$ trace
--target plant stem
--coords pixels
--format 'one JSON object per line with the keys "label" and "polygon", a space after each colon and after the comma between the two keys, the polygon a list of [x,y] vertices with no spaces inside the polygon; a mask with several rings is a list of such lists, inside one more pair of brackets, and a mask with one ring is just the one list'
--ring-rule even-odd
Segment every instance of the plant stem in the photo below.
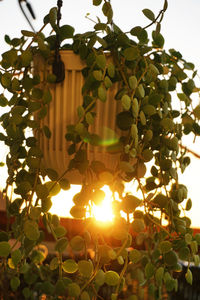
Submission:
{"label": "plant stem", "polygon": [[120,279],[116,289],[115,293],[118,294],[121,281],[126,271],[128,264],[128,256],[126,256],[124,265],[122,270],[120,274]]}
{"label": "plant stem", "polygon": [[[164,14],[167,8],[166,9],[167,5],[167,0],[165,0],[164,3],[163,9],[161,10],[157,16],[151,23],[144,27],[142,28],[145,29],[146,29],[151,26],[155,23],[158,21],[159,22],[158,23],[162,23],[161,22],[164,16]],[[159,21],[158,20],[160,16],[160,20]]]}
{"label": "plant stem", "polygon": [[37,32],[29,44],[26,49],[27,51],[31,46],[34,41],[35,41],[38,36],[43,30],[45,28],[47,24],[44,24],[41,29]]}
{"label": "plant stem", "polygon": [[20,238],[24,235],[22,234],[20,235],[19,235],[17,239],[15,241],[11,248],[12,251],[14,248],[20,240]]}
{"label": "plant stem", "polygon": [[98,261],[94,271],[92,275],[87,282],[83,285],[81,289],[81,294],[85,288],[90,284],[95,277],[97,273],[100,261],[100,259],[98,259]]}
{"label": "plant stem", "polygon": [[148,215],[150,214],[146,214],[147,218],[153,223],[157,226],[163,231],[171,238],[173,238],[173,237],[169,232],[168,230],[163,227],[163,226],[158,223],[153,219]]}
{"label": "plant stem", "polygon": [[128,239],[127,237],[121,247],[116,254],[116,256],[119,256],[125,247],[127,243]]}

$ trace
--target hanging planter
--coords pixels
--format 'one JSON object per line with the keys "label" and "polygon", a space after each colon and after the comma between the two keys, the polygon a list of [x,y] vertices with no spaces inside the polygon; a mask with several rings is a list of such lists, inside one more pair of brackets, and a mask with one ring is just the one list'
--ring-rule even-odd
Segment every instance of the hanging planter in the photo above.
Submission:
{"label": "hanging planter", "polygon": [[[103,97],[107,99],[98,99],[102,95],[97,95],[94,99],[94,108],[92,113],[85,111],[82,105],[84,101],[82,91],[84,83],[84,78],[81,71],[87,66],[76,53],[70,50],[60,50],[61,59],[65,66],[65,79],[60,83],[51,84],[50,89],[52,97],[52,101],[49,105],[47,116],[42,121],[42,126],[48,127],[51,133],[51,138],[47,139],[44,135],[40,136],[40,146],[44,155],[43,161],[45,166],[56,170],[59,174],[63,174],[67,168],[70,160],[68,149],[71,143],[67,142],[66,133],[68,128],[72,125],[78,123],[84,114],[90,128],[91,137],[84,136],[84,141],[88,142],[87,147],[87,158],[89,162],[94,161],[100,161],[105,164],[108,169],[115,169],[119,158],[119,149],[120,151],[119,136],[120,131],[116,125],[116,115],[122,110],[120,102],[115,100],[115,96],[118,90],[119,84],[111,84],[108,91]],[[39,74],[43,78],[48,76],[52,72],[51,67],[46,66],[42,57],[37,57],[34,61],[34,74]],[[79,171],[70,171],[67,176],[71,183],[77,184],[81,184],[82,180]],[[109,54],[105,55],[107,65],[109,65],[111,59],[110,60]],[[101,75],[101,71],[97,71],[96,76]]]}

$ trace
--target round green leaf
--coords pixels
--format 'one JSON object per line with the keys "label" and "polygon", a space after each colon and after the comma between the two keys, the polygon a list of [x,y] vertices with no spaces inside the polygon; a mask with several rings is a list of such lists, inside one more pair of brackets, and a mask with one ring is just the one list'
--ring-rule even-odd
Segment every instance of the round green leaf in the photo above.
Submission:
{"label": "round green leaf", "polygon": [[54,230],[55,234],[57,238],[60,238],[65,235],[67,231],[66,230],[63,226],[57,226]]}
{"label": "round green leaf", "polygon": [[46,138],[50,139],[51,137],[51,132],[48,126],[44,125],[46,126],[43,126],[43,131],[46,137]]}
{"label": "round green leaf", "polygon": [[135,249],[134,249],[130,251],[129,254],[129,258],[133,263],[137,263],[141,260],[142,256],[141,252],[139,250]]}
{"label": "round green leaf", "polygon": [[105,274],[105,283],[110,286],[116,286],[118,284],[120,279],[119,274],[114,271],[107,271]]}
{"label": "round green leaf", "polygon": [[197,254],[198,250],[198,246],[197,241],[191,241],[190,245],[192,253],[195,254]]}
{"label": "round green leaf", "polygon": [[103,55],[98,55],[96,58],[96,62],[99,68],[103,69],[103,71],[106,65],[106,59],[105,55],[101,54]]}
{"label": "round green leaf", "polygon": [[192,200],[190,199],[188,199],[186,203],[186,206],[185,208],[188,212],[192,207]]}
{"label": "round green leaf", "polygon": [[32,207],[30,211],[30,215],[29,215],[32,220],[38,220],[40,218],[41,212],[41,208],[39,207]]}
{"label": "round green leaf", "polygon": [[55,250],[59,252],[60,253],[64,252],[68,244],[68,239],[66,238],[62,238],[58,240],[55,246]]}
{"label": "round green leaf", "polygon": [[0,242],[0,256],[3,257],[7,257],[9,255],[11,248],[9,243],[5,241],[1,241],[3,242]]}
{"label": "round green leaf", "polygon": [[199,246],[200,244],[200,233],[196,233],[195,235],[195,239],[197,242]]}
{"label": "round green leaf", "polygon": [[22,258],[22,254],[20,250],[21,249],[17,249],[15,250],[11,253],[11,255],[12,261],[15,266],[17,266],[21,260]]}
{"label": "round green leaf", "polygon": [[45,213],[49,211],[52,205],[52,202],[50,197],[47,198],[42,200],[42,212],[46,212]]}
{"label": "round green leaf", "polygon": [[118,128],[125,131],[130,129],[132,124],[133,124],[134,119],[133,118],[132,113],[128,111],[124,111],[117,114],[116,121]]}
{"label": "round green leaf", "polygon": [[199,105],[195,107],[193,111],[194,116],[199,120],[200,120],[200,105]]}
{"label": "round green leaf", "polygon": [[164,262],[165,262],[167,266],[173,266],[177,264],[178,260],[177,254],[173,251],[168,251],[170,252],[164,253],[163,258],[164,258]]}
{"label": "round green leaf", "polygon": [[192,285],[193,280],[193,276],[191,271],[192,270],[188,269],[185,275],[185,278],[187,282],[191,285]]}
{"label": "round green leaf", "polygon": [[127,48],[124,50],[124,54],[125,58],[127,61],[131,61],[137,59],[139,56],[139,52],[137,47],[133,46],[128,48]]}
{"label": "round green leaf", "polygon": [[51,222],[54,227],[55,227],[59,226],[60,222],[60,220],[58,216],[59,215],[53,214],[51,217]]}
{"label": "round green leaf", "polygon": [[188,260],[190,255],[190,251],[188,247],[184,246],[186,247],[181,247],[178,253],[178,255],[181,260],[186,261]]}
{"label": "round green leaf", "polygon": [[93,0],[93,5],[98,6],[101,4],[102,0]]}
{"label": "round green leaf", "polygon": [[162,241],[159,246],[160,246],[160,249],[162,253],[166,253],[170,251],[172,249],[172,245],[171,242],[167,241]]}
{"label": "round green leaf", "polygon": [[142,201],[136,197],[132,195],[126,195],[123,199],[122,203],[122,207],[123,211],[127,212],[125,213],[130,213],[134,212],[136,208],[142,204]]}
{"label": "round green leaf", "polygon": [[102,286],[105,282],[105,274],[103,270],[99,269],[95,277],[95,282],[98,286]]}
{"label": "round green leaf", "polygon": [[46,182],[45,185],[47,188],[49,192],[49,195],[50,197],[55,196],[60,192],[61,188],[58,182],[54,181],[48,181],[50,182]]}
{"label": "round green leaf", "polygon": [[43,282],[41,288],[43,293],[47,294],[48,295],[53,295],[55,291],[55,286],[49,281],[47,280]]}
{"label": "round green leaf", "polygon": [[28,49],[24,51],[21,56],[22,65],[25,67],[29,66],[32,60],[32,54],[30,50],[31,49]]}
{"label": "round green leaf", "polygon": [[78,270],[78,266],[76,262],[72,259],[69,259],[64,261],[62,266],[63,270],[67,273],[71,273],[70,274],[74,273]]}
{"label": "round green leaf", "polygon": [[164,44],[165,41],[164,38],[161,33],[156,33],[158,32],[154,31],[152,33],[153,40],[153,44],[154,46],[162,48]]}
{"label": "round green leaf", "polygon": [[162,284],[163,277],[164,273],[164,268],[163,267],[159,267],[156,271],[155,276],[156,281],[159,286]]}
{"label": "round green leaf", "polygon": [[66,295],[67,290],[67,286],[64,281],[63,278],[62,279],[58,279],[55,286],[55,293],[60,296],[62,296]]}
{"label": "round green leaf", "polygon": [[81,260],[79,261],[78,262],[78,267],[79,271],[83,277],[90,278],[93,272],[93,265],[91,261]]}
{"label": "round green leaf", "polygon": [[71,297],[75,297],[75,298],[79,297],[81,290],[78,284],[74,283],[70,283],[70,285],[69,283],[67,287],[68,293],[68,295]]}
{"label": "round green leaf", "polygon": [[191,244],[192,240],[192,238],[193,238],[191,234],[187,233],[185,235],[185,240],[188,245]]}
{"label": "round green leaf", "polygon": [[105,75],[104,82],[106,89],[109,89],[112,85],[113,84],[109,77],[107,76],[106,77]]}
{"label": "round green leaf", "polygon": [[102,71],[100,70],[94,70],[92,74],[93,74],[94,78],[98,81],[101,81],[103,77]]}
{"label": "round green leaf", "polygon": [[[53,180],[57,180],[58,176],[58,174],[54,169],[48,168],[44,170],[46,171],[46,173],[50,180],[55,181]],[[48,188],[46,187],[45,187],[46,189]]]}
{"label": "round green leaf", "polygon": [[105,88],[102,86],[101,85],[98,89],[98,97],[102,102],[106,102],[107,98],[107,94]]}
{"label": "round green leaf", "polygon": [[154,21],[155,20],[155,16],[153,12],[149,9],[143,9],[142,11],[143,13],[149,20]]}
{"label": "round green leaf", "polygon": [[94,118],[91,112],[87,112],[85,116],[86,121],[88,125],[92,125],[94,122]]}
{"label": "round green leaf", "polygon": [[72,38],[74,33],[74,28],[72,26],[68,25],[64,25],[60,27],[60,34],[61,40]]}
{"label": "round green leaf", "polygon": [[73,237],[70,241],[70,245],[74,251],[79,251],[83,250],[85,246],[85,242],[83,238],[80,236],[77,235]]}
{"label": "round green leaf", "polygon": [[129,80],[129,85],[131,89],[136,89],[137,85],[137,80],[136,76],[132,75],[131,77],[130,75],[128,82]]}
{"label": "round green leaf", "polygon": [[171,131],[170,132],[173,130],[174,126],[173,120],[169,118],[164,118],[160,123],[163,128],[167,131]]}
{"label": "round green leaf", "polygon": [[25,298],[25,299],[29,299],[31,295],[31,291],[28,287],[24,287],[26,288],[23,288],[22,293]]}
{"label": "round green leaf", "polygon": [[143,219],[135,218],[133,222],[132,223],[132,227],[133,231],[138,233],[142,231],[144,231],[145,227],[144,221]]}
{"label": "round green leaf", "polygon": [[20,279],[19,278],[15,276],[16,277],[11,278],[10,283],[11,289],[14,291],[16,291],[20,285]]}
{"label": "round green leaf", "polygon": [[141,123],[143,126],[146,125],[146,119],[145,115],[143,111],[142,112],[141,110],[139,115]]}
{"label": "round green leaf", "polygon": [[107,68],[108,74],[112,79],[115,75],[115,66],[111,63],[109,63]]}
{"label": "round green leaf", "polygon": [[122,106],[124,109],[125,110],[129,110],[131,105],[131,100],[129,96],[127,95],[123,95],[121,100],[122,104]]}
{"label": "round green leaf", "polygon": [[153,200],[153,202],[162,208],[166,207],[168,200],[167,196],[166,196],[162,194],[158,194]]}
{"label": "round green leaf", "polygon": [[150,149],[145,149],[142,153],[143,158],[145,162],[148,162],[153,159],[153,151]]}
{"label": "round green leaf", "polygon": [[22,35],[26,36],[27,37],[34,37],[35,36],[35,32],[30,31],[26,30],[21,30]]}
{"label": "round green leaf", "polygon": [[140,162],[137,166],[137,177],[139,178],[143,178],[146,172],[146,168],[145,164],[141,162],[141,164]]}
{"label": "round green leaf", "polygon": [[5,107],[8,103],[8,101],[6,97],[2,94],[0,96],[0,105],[1,107]]}
{"label": "round green leaf", "polygon": [[85,112],[85,110],[82,105],[81,105],[77,107],[77,112],[78,116],[80,119],[84,116]]}
{"label": "round green leaf", "polygon": [[139,107],[137,98],[134,98],[132,101],[132,111],[134,118],[137,118],[138,117]]}
{"label": "round green leaf", "polygon": [[59,265],[59,262],[58,257],[54,257],[50,262],[50,270],[52,270],[52,271],[57,269]]}
{"label": "round green leaf", "polygon": [[138,88],[137,89],[137,93],[139,97],[140,98],[144,98],[145,94],[145,92],[144,88],[142,84],[139,84]]}
{"label": "round green leaf", "polygon": [[153,74],[158,75],[159,75],[159,71],[157,67],[153,64],[149,64],[149,68]]}
{"label": "round green leaf", "polygon": [[154,265],[150,262],[148,262],[145,267],[145,275],[147,279],[149,279],[154,275],[155,269]]}
{"label": "round green leaf", "polygon": [[86,212],[86,208],[83,206],[76,205],[72,207],[70,211],[70,214],[75,218],[80,219],[85,217]]}
{"label": "round green leaf", "polygon": [[200,258],[199,255],[194,255],[193,258],[194,259],[194,263],[195,267],[198,267],[200,262]]}
{"label": "round green leaf", "polygon": [[33,241],[37,240],[40,236],[40,234],[39,230],[38,225],[35,221],[31,220],[27,220],[26,222],[25,220],[24,227],[24,232],[26,236],[29,240]]}
{"label": "round green leaf", "polygon": [[148,104],[143,107],[142,108],[142,109],[145,114],[145,115],[150,116],[154,115],[155,113],[156,115],[156,108],[152,105]]}
{"label": "round green leaf", "polygon": [[57,15],[57,9],[58,8],[54,7],[50,9],[49,16],[49,21],[52,27],[54,27],[55,23],[56,25]]}
{"label": "round green leaf", "polygon": [[11,80],[12,76],[10,73],[4,73],[1,77],[1,83],[4,88],[9,88],[11,84]]}
{"label": "round green leaf", "polygon": [[81,295],[81,300],[90,300],[90,297],[87,291],[83,291]]}
{"label": "round green leaf", "polygon": [[122,256],[118,256],[117,259],[118,263],[121,265],[125,264],[124,263],[124,260]]}

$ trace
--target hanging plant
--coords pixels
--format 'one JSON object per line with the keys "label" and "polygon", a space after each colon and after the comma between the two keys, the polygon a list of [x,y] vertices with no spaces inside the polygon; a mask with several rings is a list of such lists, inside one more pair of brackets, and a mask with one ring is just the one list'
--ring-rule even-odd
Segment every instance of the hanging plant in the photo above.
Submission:
{"label": "hanging plant", "polygon": [[[13,216],[13,223],[7,225],[8,231],[0,231],[0,250],[1,266],[0,297],[38,299],[45,295],[47,299],[144,299],[146,291],[154,299],[161,299],[163,291],[170,292],[179,288],[176,275],[182,268],[180,260],[189,261],[185,279],[192,285],[192,273],[189,268],[191,262],[199,266],[198,246],[200,242],[199,235],[193,235],[190,219],[184,213],[190,210],[192,203],[188,196],[187,187],[179,181],[179,173],[184,171],[191,161],[182,147],[182,136],[192,133],[196,136],[200,134],[199,118],[199,105],[193,106],[192,95],[200,90],[195,84],[196,72],[194,65],[184,60],[181,54],[174,49],[164,50],[164,38],[160,32],[162,19],[167,8],[167,0],[157,17],[150,9],[144,9],[143,13],[150,23],[146,27],[135,26],[126,34],[114,23],[112,7],[109,1],[93,0],[93,5],[101,6],[105,21],[98,19],[91,31],[77,35],[70,25],[60,25],[60,10],[62,1],[58,1],[58,8],[53,7],[44,19],[44,25],[38,33],[23,30],[21,38],[4,37],[11,49],[2,54],[0,81],[4,90],[0,97],[0,105],[8,110],[0,118],[4,133],[0,133],[0,138],[9,148],[6,163],[8,170],[7,184],[4,190],[8,219]],[[70,212],[74,219],[82,219],[83,228],[78,235],[71,236],[60,222],[59,217],[48,212],[52,205],[51,198],[63,189],[67,190],[76,179],[82,184],[81,191],[73,197],[74,204]],[[91,214],[93,204],[98,205],[106,195],[101,188],[108,184],[113,194],[114,221],[106,234],[94,221]],[[55,240],[55,255],[50,259],[44,246],[45,232],[50,232]],[[63,64],[65,55],[76,60],[78,68],[70,69],[69,64]],[[50,25],[53,33],[49,36],[44,36],[43,29]],[[134,188],[126,193],[126,182],[134,182]],[[135,280],[139,283],[137,291],[130,288]],[[146,29],[152,26],[153,30],[151,38]],[[14,193],[9,195],[10,186]],[[72,44],[65,43],[70,39]],[[177,101],[180,105],[177,110]]]}

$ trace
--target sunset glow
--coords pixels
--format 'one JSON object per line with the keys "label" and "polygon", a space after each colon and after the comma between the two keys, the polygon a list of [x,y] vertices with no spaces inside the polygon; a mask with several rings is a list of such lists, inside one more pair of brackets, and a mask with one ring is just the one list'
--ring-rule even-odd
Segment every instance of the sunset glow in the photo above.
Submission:
{"label": "sunset glow", "polygon": [[[82,186],[76,185],[71,185],[71,186],[70,190],[66,191],[61,191],[57,196],[53,197],[52,198],[52,206],[49,212],[53,214],[56,214],[61,217],[71,217],[70,213],[69,213],[71,208],[74,204],[72,200],[74,195],[80,191],[81,187]],[[112,221],[112,220],[114,216],[112,210],[112,194],[108,186],[104,186],[102,189],[105,193],[106,195],[104,199],[101,203],[101,204],[97,206],[97,205],[93,204],[91,210],[91,216],[88,212],[87,217],[93,217],[98,221],[103,222],[107,222]]]}
{"label": "sunset glow", "polygon": [[97,221],[105,222],[112,221],[114,216],[113,214],[112,207],[112,193],[110,190],[108,186],[104,186],[102,189],[105,193],[106,195],[104,199],[101,204],[97,206],[93,204],[92,210],[92,214]]}

